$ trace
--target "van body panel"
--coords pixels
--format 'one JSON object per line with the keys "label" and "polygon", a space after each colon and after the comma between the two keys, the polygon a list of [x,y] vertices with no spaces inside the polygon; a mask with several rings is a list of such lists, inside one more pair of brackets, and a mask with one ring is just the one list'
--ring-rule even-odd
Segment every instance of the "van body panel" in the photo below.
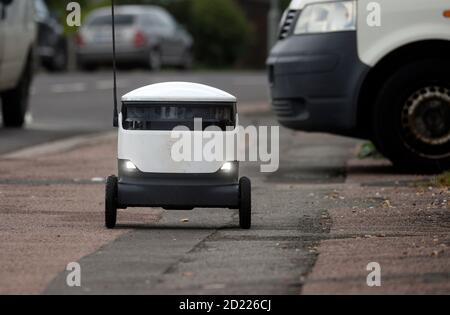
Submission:
{"label": "van body panel", "polygon": [[416,0],[377,0],[380,6],[381,20],[381,26],[369,26],[367,22],[367,18],[370,11],[367,10],[369,3],[374,2],[370,0],[358,0],[358,53],[361,61],[370,66],[374,66],[385,56],[399,48],[408,44],[425,40],[446,40],[450,41],[450,18],[445,18],[443,12],[450,9],[450,2],[447,0],[434,0],[430,1]]}

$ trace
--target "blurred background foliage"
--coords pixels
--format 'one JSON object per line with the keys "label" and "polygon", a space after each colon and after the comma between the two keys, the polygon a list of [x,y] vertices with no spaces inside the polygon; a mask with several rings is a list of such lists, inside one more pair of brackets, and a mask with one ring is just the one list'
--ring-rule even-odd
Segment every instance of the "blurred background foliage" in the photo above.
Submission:
{"label": "blurred background foliage", "polygon": [[[267,19],[266,15],[270,7],[270,0],[115,0],[116,5],[133,4],[140,4],[157,5],[165,8],[193,35],[195,44],[194,48],[196,63],[202,67],[226,68],[224,67],[259,68],[263,67],[267,50]],[[67,13],[66,7],[70,0],[46,0],[51,10],[60,20],[65,27],[68,35],[75,33],[78,29],[68,27],[65,21]],[[111,0],[78,0],[82,9],[82,19],[85,19],[89,12],[97,8],[111,5]],[[289,4],[290,0],[280,0],[280,12]]]}
{"label": "blurred background foliage", "polygon": [[252,30],[242,11],[233,1],[227,0],[189,0],[183,2],[188,2],[191,6],[189,24],[186,26],[195,39],[195,44],[194,49],[196,58],[199,62],[203,62],[214,66],[229,65],[235,63],[241,55],[245,53],[251,43],[251,34]]}

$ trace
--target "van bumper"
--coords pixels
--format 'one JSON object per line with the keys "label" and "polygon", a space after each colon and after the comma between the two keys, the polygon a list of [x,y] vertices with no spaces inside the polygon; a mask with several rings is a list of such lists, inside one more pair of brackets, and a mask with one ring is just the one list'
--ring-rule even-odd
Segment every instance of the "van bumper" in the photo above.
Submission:
{"label": "van bumper", "polygon": [[297,130],[327,132],[352,135],[356,132],[357,122],[357,101],[361,85],[365,76],[370,68],[361,62],[358,56],[356,31],[321,34],[312,34],[292,36],[278,42],[271,52],[267,62],[271,89],[272,105],[280,123],[289,128]]}

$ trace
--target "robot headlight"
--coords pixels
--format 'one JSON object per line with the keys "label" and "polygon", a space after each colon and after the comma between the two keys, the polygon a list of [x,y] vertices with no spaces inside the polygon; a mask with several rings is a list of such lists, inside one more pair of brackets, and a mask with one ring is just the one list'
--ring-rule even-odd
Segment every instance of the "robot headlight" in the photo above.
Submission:
{"label": "robot headlight", "polygon": [[228,162],[224,163],[221,169],[224,172],[231,172],[233,169],[233,164],[231,162]]}
{"label": "robot headlight", "polygon": [[130,162],[132,161],[127,161],[125,164],[126,171],[127,170],[132,171],[137,169],[137,168],[134,163]]}

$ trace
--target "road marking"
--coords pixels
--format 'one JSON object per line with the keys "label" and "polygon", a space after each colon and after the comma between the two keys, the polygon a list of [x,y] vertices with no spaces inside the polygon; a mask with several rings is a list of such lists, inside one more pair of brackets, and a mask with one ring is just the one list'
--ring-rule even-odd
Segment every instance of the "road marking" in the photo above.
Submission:
{"label": "road marking", "polygon": [[100,132],[100,133],[76,136],[60,140],[53,141],[24,148],[13,152],[0,155],[1,158],[8,159],[13,159],[30,158],[68,151],[78,147],[90,145],[100,143],[98,142],[110,141],[111,139],[115,140],[117,137],[117,132],[113,131],[114,132],[109,131],[107,132]]}
{"label": "road marking", "polygon": [[[113,80],[100,80],[96,82],[96,87],[94,87],[98,90],[112,90],[114,86],[114,84]],[[117,84],[117,88],[124,88],[128,87],[128,82],[126,81],[118,81]]]}
{"label": "road marking", "polygon": [[87,88],[86,84],[81,82],[79,83],[57,84],[55,84],[50,87],[50,91],[53,93],[57,94],[66,93],[71,93],[82,92],[86,90]]}
{"label": "road marking", "polygon": [[[88,88],[87,84],[82,82],[73,83],[55,84],[50,86],[50,92],[55,94],[72,93],[77,93],[86,91]],[[113,80],[100,80],[95,83],[95,90],[113,90]],[[129,86],[128,82],[120,81],[117,85],[118,88],[125,88]],[[32,94],[36,94],[36,90],[34,89]]]}

